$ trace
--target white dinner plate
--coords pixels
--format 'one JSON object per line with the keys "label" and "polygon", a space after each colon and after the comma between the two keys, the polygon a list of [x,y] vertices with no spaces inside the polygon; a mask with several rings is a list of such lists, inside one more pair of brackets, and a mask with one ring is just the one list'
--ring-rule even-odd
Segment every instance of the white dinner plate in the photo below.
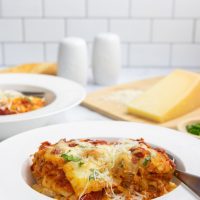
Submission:
{"label": "white dinner plate", "polygon": [[40,109],[24,113],[9,115],[0,115],[0,140],[1,140],[14,135],[20,132],[34,128],[40,127],[47,124],[48,122],[52,121],[61,116],[61,113],[80,103],[85,96],[85,92],[83,87],[76,83],[72,81],[62,78],[54,76],[46,75],[24,74],[0,74],[0,89],[3,90],[33,91],[40,92],[44,92],[47,105]]}
{"label": "white dinner plate", "polygon": [[[200,176],[200,141],[190,136],[177,131],[157,126],[147,125],[138,123],[122,122],[98,121],[100,122],[90,121],[92,122],[79,122],[49,126],[29,131],[15,136],[0,143],[0,156],[1,160],[0,167],[0,175],[1,179],[0,184],[0,199],[7,200],[19,199],[22,200],[43,200],[52,199],[33,190],[27,183],[32,181],[29,172],[29,167],[28,160],[31,154],[35,153],[41,142],[48,141],[52,143],[56,142],[62,138],[72,139],[73,138],[98,138],[100,137],[105,139],[109,137],[112,138],[144,138],[146,142],[162,147],[176,155],[184,165],[186,171]],[[164,200],[192,200],[197,199],[194,194],[181,184],[175,189],[175,190],[157,199]]]}

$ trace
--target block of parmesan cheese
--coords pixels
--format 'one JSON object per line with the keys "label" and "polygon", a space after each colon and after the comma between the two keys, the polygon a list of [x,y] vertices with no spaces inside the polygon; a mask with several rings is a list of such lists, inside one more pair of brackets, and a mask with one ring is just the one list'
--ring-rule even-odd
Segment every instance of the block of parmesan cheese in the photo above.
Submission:
{"label": "block of parmesan cheese", "polygon": [[164,122],[178,117],[192,111],[200,106],[200,75],[196,73],[191,72],[182,70],[176,70],[169,75],[161,80],[152,87],[137,98],[132,101],[128,106],[128,112],[132,114],[158,122]]}

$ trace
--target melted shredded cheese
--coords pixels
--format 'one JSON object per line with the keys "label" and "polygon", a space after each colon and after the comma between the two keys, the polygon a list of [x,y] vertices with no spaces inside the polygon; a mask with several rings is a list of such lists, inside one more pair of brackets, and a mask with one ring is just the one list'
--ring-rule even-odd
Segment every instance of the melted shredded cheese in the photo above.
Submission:
{"label": "melted shredded cheese", "polygon": [[[65,163],[62,167],[64,173],[67,179],[70,183],[78,200],[84,199],[84,195],[88,194],[92,192],[104,191],[107,200],[139,200],[146,199],[145,191],[141,194],[135,191],[134,187],[131,189],[121,184],[125,179],[131,186],[131,176],[137,175],[138,169],[145,170],[149,163],[151,163],[150,158],[154,159],[152,163],[155,164],[152,169],[161,171],[167,169],[167,168],[160,168],[160,165],[156,166],[157,162],[163,161],[167,157],[163,156],[163,159],[157,159],[160,155],[155,150],[144,143],[143,140],[122,139],[118,141],[105,143],[100,141],[95,143],[89,140],[73,140],[71,141],[61,140],[54,145],[50,145],[45,151],[44,159],[50,161],[50,159],[64,159]],[[173,173],[173,169],[169,163],[168,163],[168,171],[163,171],[164,174],[169,173]],[[138,156],[135,163],[133,159],[133,152],[137,154],[138,152]],[[52,152],[56,150],[57,153],[52,156]],[[143,162],[148,158],[145,163]]]}

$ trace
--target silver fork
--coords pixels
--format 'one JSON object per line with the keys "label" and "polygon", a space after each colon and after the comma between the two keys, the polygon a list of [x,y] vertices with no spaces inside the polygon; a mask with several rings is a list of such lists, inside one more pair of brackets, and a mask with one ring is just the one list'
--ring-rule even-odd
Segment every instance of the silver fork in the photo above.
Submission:
{"label": "silver fork", "polygon": [[45,96],[45,92],[39,92],[25,91],[18,91],[24,95],[31,96],[41,97],[41,98]]}
{"label": "silver fork", "polygon": [[[195,175],[190,174],[182,171],[178,169],[176,169],[174,173],[174,176],[182,182],[189,188],[199,197],[200,197],[200,177]],[[176,160],[175,159],[171,154],[167,153],[170,159],[176,164]]]}

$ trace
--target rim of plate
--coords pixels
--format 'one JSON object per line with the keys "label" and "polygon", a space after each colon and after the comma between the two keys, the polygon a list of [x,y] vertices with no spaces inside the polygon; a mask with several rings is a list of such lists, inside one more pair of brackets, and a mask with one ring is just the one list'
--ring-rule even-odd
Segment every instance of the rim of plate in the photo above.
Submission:
{"label": "rim of plate", "polygon": [[[81,138],[139,138],[143,137],[147,143],[154,144],[163,148],[171,152],[181,159],[185,167],[187,172],[200,176],[200,164],[197,158],[200,158],[200,144],[199,140],[190,136],[174,130],[158,126],[144,124],[142,123],[114,121],[84,121],[80,122],[73,122],[62,124],[48,126],[28,131],[25,132],[7,139],[0,143],[0,154],[1,158],[4,162],[0,165],[0,175],[3,181],[0,182],[0,190],[5,195],[11,191],[15,190],[15,194],[9,194],[24,200],[30,197],[29,199],[38,199],[36,200],[52,199],[33,190],[24,180],[22,176],[22,168],[24,163],[29,157],[32,154],[37,150],[41,142],[45,141],[56,142],[62,138],[72,139]],[[160,199],[176,200],[179,196],[183,200],[189,200],[196,199],[194,194],[186,188],[181,183],[176,189],[169,193],[155,199]],[[12,147],[15,151],[14,152],[10,151]]]}
{"label": "rim of plate", "polygon": [[[71,80],[60,77],[49,75],[37,74],[33,74],[17,73],[15,74],[0,74],[0,85],[21,85],[25,86],[42,88],[49,91],[55,95],[55,99],[49,104],[39,109],[32,111],[24,113],[9,115],[4,115],[0,116],[0,124],[5,123],[23,121],[42,118],[51,115],[57,114],[61,112],[77,105],[85,98],[86,94],[85,89],[79,84]],[[70,92],[70,95],[65,94]]]}

